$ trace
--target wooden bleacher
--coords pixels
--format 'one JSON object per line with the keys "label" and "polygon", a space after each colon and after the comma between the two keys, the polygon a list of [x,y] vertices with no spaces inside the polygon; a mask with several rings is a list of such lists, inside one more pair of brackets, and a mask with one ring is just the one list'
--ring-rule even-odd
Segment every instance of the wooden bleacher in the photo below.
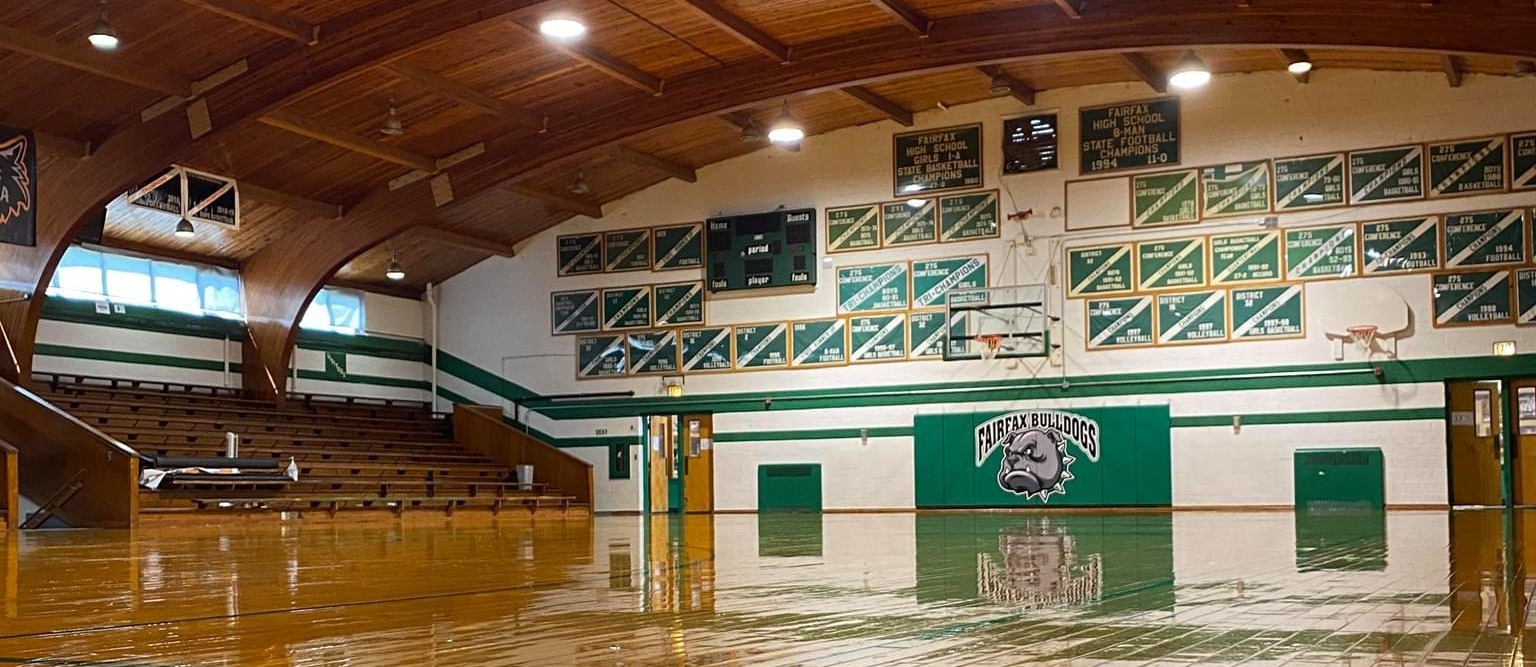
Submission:
{"label": "wooden bleacher", "polygon": [[[591,478],[589,465],[540,442],[511,455],[455,439],[455,418],[434,413],[426,403],[294,394],[280,407],[227,388],[65,374],[33,374],[32,390],[80,421],[137,452],[149,466],[158,458],[173,460],[218,458],[226,454],[226,432],[238,435],[238,458],[261,468],[260,482],[246,482],[240,477],[197,476],[154,490],[138,491],[139,512],[145,517],[205,512],[310,511],[437,509],[450,513],[460,509],[589,511],[591,500]],[[285,468],[291,459],[300,472],[298,482],[284,483],[273,481],[273,461]],[[535,464],[535,483],[515,479],[514,466],[521,463]],[[495,426],[482,425],[476,434],[503,428],[498,416]]]}

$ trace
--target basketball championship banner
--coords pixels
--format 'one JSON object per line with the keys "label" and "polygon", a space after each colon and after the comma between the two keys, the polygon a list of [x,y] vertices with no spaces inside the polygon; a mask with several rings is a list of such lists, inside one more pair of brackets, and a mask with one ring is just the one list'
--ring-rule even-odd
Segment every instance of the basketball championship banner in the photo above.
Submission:
{"label": "basketball championship banner", "polygon": [[37,152],[35,135],[30,131],[0,125],[0,243],[35,247],[36,242],[37,176]]}

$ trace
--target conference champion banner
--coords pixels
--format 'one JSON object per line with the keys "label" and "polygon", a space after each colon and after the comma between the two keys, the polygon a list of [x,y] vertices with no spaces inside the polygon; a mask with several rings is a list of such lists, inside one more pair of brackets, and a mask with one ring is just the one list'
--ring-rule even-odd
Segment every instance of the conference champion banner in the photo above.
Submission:
{"label": "conference champion banner", "polygon": [[0,126],[0,243],[28,246],[36,245],[37,173],[37,160],[36,139],[31,131],[4,126]]}

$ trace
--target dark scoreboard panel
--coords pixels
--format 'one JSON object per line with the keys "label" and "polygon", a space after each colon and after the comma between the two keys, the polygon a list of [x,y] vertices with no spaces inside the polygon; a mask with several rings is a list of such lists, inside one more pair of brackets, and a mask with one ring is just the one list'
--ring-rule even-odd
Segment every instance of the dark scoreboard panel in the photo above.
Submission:
{"label": "dark scoreboard panel", "polygon": [[712,292],[808,285],[815,285],[817,274],[817,209],[799,209],[706,219],[707,266],[707,288]]}

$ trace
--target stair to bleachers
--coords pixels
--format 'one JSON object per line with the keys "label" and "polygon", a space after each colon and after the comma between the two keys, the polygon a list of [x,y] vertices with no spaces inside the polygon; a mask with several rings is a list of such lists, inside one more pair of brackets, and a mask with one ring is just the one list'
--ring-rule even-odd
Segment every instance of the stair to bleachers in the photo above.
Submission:
{"label": "stair to bleachers", "polygon": [[226,431],[239,435],[239,458],[293,460],[299,469],[299,481],[287,485],[191,482],[140,492],[141,515],[205,512],[307,511],[439,509],[450,513],[459,508],[588,510],[569,496],[540,484],[518,484],[511,469],[453,440],[453,421],[424,403],[294,394],[280,407],[227,388],[74,375],[34,374],[33,389],[61,409],[147,457],[224,457]]}

